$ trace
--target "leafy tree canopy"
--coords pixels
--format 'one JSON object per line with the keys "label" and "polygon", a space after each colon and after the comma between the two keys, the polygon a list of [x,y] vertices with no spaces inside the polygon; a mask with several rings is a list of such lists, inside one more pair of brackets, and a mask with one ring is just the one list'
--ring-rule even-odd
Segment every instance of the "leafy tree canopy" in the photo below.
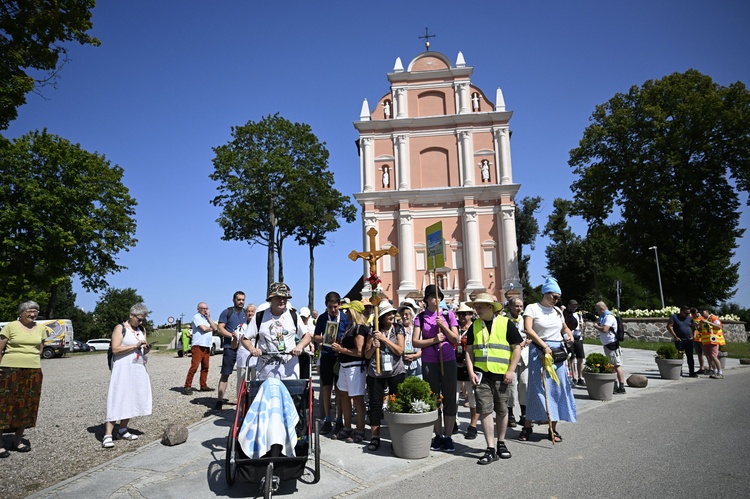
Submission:
{"label": "leafy tree canopy", "polygon": [[269,247],[267,284],[275,280],[274,247],[302,227],[309,227],[310,214],[321,215],[321,207],[312,196],[311,186],[320,187],[323,191],[314,193],[322,200],[332,199],[333,207],[343,202],[340,193],[332,189],[333,177],[327,169],[329,153],[307,124],[294,123],[276,114],[256,122],[250,121],[243,126],[232,128],[232,140],[227,144],[214,148],[215,157],[213,161],[215,170],[209,177],[218,182],[219,195],[210,202],[223,210],[217,221],[224,231],[223,239],[245,241],[252,245],[256,243]]}
{"label": "leafy tree canopy", "polygon": [[95,0],[0,0],[0,130],[8,127],[9,122],[17,118],[17,108],[26,103],[26,94],[43,86],[56,83],[59,71],[67,60],[67,50],[62,43],[71,41],[96,46],[100,45],[100,41],[85,33],[92,28],[91,11],[95,5]]}
{"label": "leafy tree canopy", "polygon": [[[110,287],[106,289],[95,306],[93,314],[96,331],[99,337],[110,337],[115,326],[122,323],[128,319],[130,308],[135,304],[144,302],[142,297],[134,288],[126,288],[122,289]],[[147,320],[141,325],[148,331],[153,331],[154,327],[153,322],[147,316]]]}
{"label": "leafy tree canopy", "polygon": [[17,304],[26,299],[35,299],[41,303],[55,304],[56,289],[68,285],[71,277],[77,275],[85,289],[95,291],[106,287],[106,276],[124,268],[116,263],[116,254],[136,244],[135,202],[122,182],[123,168],[113,165],[101,155],[85,151],[78,145],[45,131],[28,133],[17,140],[0,142],[0,228],[0,280],[3,284],[3,297]]}
{"label": "leafy tree canopy", "polygon": [[737,282],[738,265],[731,263],[737,239],[745,232],[739,225],[739,199],[735,186],[747,192],[750,178],[750,95],[741,81],[724,88],[694,69],[632,87],[627,94],[617,94],[605,104],[597,106],[577,148],[571,150],[569,164],[579,178],[571,185],[576,198],[571,211],[596,227],[615,220],[609,225],[616,232],[609,244],[616,244],[623,253],[621,262],[649,289],[659,289],[650,246],[658,246],[665,299],[672,303],[717,303],[730,297]]}
{"label": "leafy tree canopy", "polygon": [[515,213],[518,263],[519,276],[524,290],[524,295],[528,296],[532,292],[532,288],[529,277],[529,268],[530,255],[524,255],[523,246],[528,246],[531,250],[535,250],[535,245],[536,239],[539,233],[539,226],[534,214],[538,212],[541,202],[541,197],[537,196],[535,197],[525,197],[516,203]]}

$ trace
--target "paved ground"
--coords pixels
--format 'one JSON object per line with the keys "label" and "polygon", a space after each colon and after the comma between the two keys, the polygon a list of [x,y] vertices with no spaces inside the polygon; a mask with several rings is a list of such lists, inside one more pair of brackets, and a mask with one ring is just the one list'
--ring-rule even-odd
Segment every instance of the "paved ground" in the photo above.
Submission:
{"label": "paved ground", "polygon": [[[513,469],[525,478],[514,485],[528,488],[528,497],[551,496],[534,485],[535,459],[549,459],[549,451],[560,451],[559,469],[553,469],[551,487],[575,468],[569,459],[592,462],[596,466],[598,452],[603,457],[616,455],[611,448],[602,445],[609,419],[626,408],[637,413],[639,405],[658,412],[663,400],[665,420],[674,419],[677,430],[690,414],[669,414],[667,401],[683,399],[681,392],[700,388],[715,393],[725,392],[715,388],[748,381],[750,371],[740,367],[737,360],[728,359],[729,380],[683,379],[672,381],[660,380],[651,350],[624,350],[626,374],[639,373],[649,377],[649,386],[644,389],[629,389],[627,394],[606,402],[590,401],[584,389],[574,388],[580,424],[573,425],[561,424],[559,430],[567,439],[556,446],[538,436],[543,429],[537,426],[535,439],[528,443],[515,442],[517,431],[509,430],[508,441],[515,458],[485,467],[473,465],[485,446],[481,434],[475,441],[466,441],[461,434],[455,437],[457,449],[455,454],[434,452],[426,459],[410,461],[394,458],[386,441],[375,456],[362,446],[322,438],[322,476],[319,484],[310,484],[311,474],[306,474],[299,482],[284,482],[277,495],[295,494],[300,497],[341,497],[346,495],[390,497],[400,496],[443,497],[455,494],[462,490],[492,495],[496,488],[481,489],[480,485],[490,480],[488,470]],[[253,497],[259,495],[257,485],[237,482],[232,488],[226,484],[224,470],[225,446],[233,410],[229,409],[191,426],[188,443],[169,448],[156,441],[31,496],[35,498],[125,497],[156,498]],[[572,494],[551,494],[561,497],[610,497],[618,495],[615,490],[607,489],[605,480],[603,488],[589,487],[574,488]],[[640,425],[639,442],[623,442],[632,462],[638,463],[637,445],[649,446],[648,421]],[[687,456],[664,454],[659,471],[670,472],[664,461],[680,469],[697,465]],[[468,410],[461,407],[459,418],[462,431],[466,426]],[[748,436],[747,423],[742,420],[740,435]],[[586,446],[578,446],[585,436],[595,439]],[[640,491],[648,496],[649,484],[640,483]],[[451,477],[451,471],[465,468],[460,477]],[[601,478],[600,470],[591,468],[592,477]],[[634,472],[631,479],[637,482],[645,478]],[[726,403],[733,404],[731,393],[726,393]],[[742,497],[730,492],[723,497]],[[610,471],[620,477],[622,469]],[[596,347],[587,346],[587,352],[596,351]],[[690,440],[702,435],[686,435]],[[388,434],[384,427],[383,438],[387,440]],[[661,454],[649,453],[652,459]],[[703,473],[699,465],[696,474]],[[454,486],[462,489],[445,490]],[[537,453],[536,448],[548,451]],[[567,485],[559,491],[571,489]]]}

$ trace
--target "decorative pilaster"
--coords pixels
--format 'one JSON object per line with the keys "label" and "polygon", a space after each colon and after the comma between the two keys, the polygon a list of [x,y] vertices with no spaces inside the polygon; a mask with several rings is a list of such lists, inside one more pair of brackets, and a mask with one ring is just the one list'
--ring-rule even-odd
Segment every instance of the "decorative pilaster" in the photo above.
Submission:
{"label": "decorative pilaster", "polygon": [[458,131],[459,141],[460,157],[461,185],[466,187],[475,185],[474,165],[473,164],[473,139],[471,131]]}
{"label": "decorative pilaster", "polygon": [[501,184],[508,184],[512,183],[512,171],[510,149],[510,130],[506,127],[494,129],[495,135],[496,159],[498,167],[498,176]]}
{"label": "decorative pilaster", "polygon": [[466,207],[464,210],[464,224],[466,237],[464,241],[464,247],[465,251],[464,256],[465,260],[466,282],[466,290],[483,289],[481,273],[481,247],[479,231],[478,215],[476,211],[473,207]]}
{"label": "decorative pilaster", "polygon": [[503,205],[501,208],[501,222],[498,226],[498,240],[502,243],[503,257],[503,288],[508,289],[517,288],[521,287],[520,280],[517,257],[517,244],[515,218],[515,207],[512,205]]}
{"label": "decorative pilaster", "polygon": [[395,157],[396,169],[398,177],[398,189],[401,190],[409,189],[410,185],[410,166],[408,150],[408,141],[406,135],[401,134],[394,137],[395,147]]}
{"label": "decorative pilaster", "polygon": [[362,168],[363,188],[363,192],[370,192],[374,190],[374,163],[373,142],[373,138],[362,138],[360,142],[362,151]]}
{"label": "decorative pilaster", "polygon": [[406,101],[406,88],[397,88],[393,91],[395,92],[396,112],[396,118],[403,118],[407,117],[408,111]]}
{"label": "decorative pilaster", "polygon": [[415,273],[414,228],[413,230],[412,215],[409,209],[403,209],[399,211],[399,247],[402,248],[399,253],[399,271],[400,275],[399,292],[416,290]]}
{"label": "decorative pilaster", "polygon": [[456,85],[458,92],[459,109],[458,114],[465,114],[470,112],[470,102],[469,87],[469,83],[465,82],[461,82]]}

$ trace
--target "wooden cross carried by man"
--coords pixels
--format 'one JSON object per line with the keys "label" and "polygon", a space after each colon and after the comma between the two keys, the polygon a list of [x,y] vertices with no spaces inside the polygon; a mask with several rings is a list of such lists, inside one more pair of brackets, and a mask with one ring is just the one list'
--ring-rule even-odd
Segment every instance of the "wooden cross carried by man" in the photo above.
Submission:
{"label": "wooden cross carried by man", "polygon": [[[348,255],[351,260],[355,261],[360,258],[366,260],[369,264],[370,277],[366,280],[370,283],[372,295],[369,302],[374,306],[374,313],[375,315],[373,320],[374,332],[378,332],[379,323],[378,316],[378,306],[381,300],[377,291],[377,285],[380,281],[377,275],[377,260],[386,255],[394,256],[398,254],[398,247],[392,246],[385,250],[375,250],[376,243],[375,238],[378,233],[375,228],[370,228],[367,233],[369,240],[369,251],[358,252],[354,250]],[[380,375],[380,349],[376,349],[376,372]]]}

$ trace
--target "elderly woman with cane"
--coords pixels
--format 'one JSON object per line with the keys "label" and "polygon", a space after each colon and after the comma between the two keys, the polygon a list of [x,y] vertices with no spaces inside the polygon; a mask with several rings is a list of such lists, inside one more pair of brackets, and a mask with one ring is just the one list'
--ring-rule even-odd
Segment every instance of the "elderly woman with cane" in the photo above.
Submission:
{"label": "elderly woman with cane", "polygon": [[[564,352],[564,342],[573,343],[573,334],[566,325],[561,311],[556,305],[561,296],[561,290],[556,280],[550,277],[545,282],[542,288],[542,298],[540,302],[528,305],[524,312],[524,329],[527,336],[533,343],[529,350],[528,380],[526,418],[519,440],[525,441],[529,439],[532,432],[533,421],[547,421],[549,425],[548,438],[554,443],[562,442],[562,438],[557,429],[558,421],[576,422],[576,408],[566,371],[566,360],[567,356]],[[549,371],[545,370],[544,363],[546,355],[550,355],[550,366]]]}

